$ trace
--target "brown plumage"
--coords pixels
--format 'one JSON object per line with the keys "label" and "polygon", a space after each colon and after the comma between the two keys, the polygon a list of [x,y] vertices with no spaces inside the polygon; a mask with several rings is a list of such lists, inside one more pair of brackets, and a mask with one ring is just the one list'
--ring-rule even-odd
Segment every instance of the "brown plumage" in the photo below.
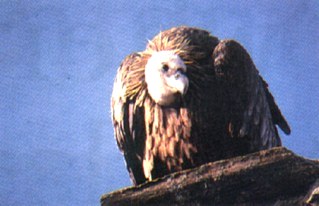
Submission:
{"label": "brown plumage", "polygon": [[130,176],[135,185],[177,171],[197,166],[205,163],[282,145],[276,128],[277,124],[285,133],[290,134],[290,129],[268,89],[268,85],[260,76],[248,53],[240,44],[233,40],[224,40],[220,41],[205,30],[187,27],[177,27],[162,32],[153,38],[143,52],[134,53],[126,57],[119,68],[114,85],[112,97],[112,115],[116,138],[119,148],[123,152]]}

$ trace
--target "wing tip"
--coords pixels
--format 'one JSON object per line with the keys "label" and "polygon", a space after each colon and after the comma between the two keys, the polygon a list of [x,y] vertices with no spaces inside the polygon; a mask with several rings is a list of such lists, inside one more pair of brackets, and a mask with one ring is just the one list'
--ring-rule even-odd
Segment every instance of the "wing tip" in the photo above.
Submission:
{"label": "wing tip", "polygon": [[291,130],[288,124],[286,123],[288,122],[279,122],[278,125],[283,132],[287,135],[290,135],[291,134]]}

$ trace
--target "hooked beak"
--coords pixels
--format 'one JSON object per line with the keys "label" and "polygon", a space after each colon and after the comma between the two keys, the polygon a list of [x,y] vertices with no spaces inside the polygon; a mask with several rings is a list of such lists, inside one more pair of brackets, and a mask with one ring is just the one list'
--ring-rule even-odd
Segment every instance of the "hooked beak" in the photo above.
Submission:
{"label": "hooked beak", "polygon": [[179,93],[183,96],[185,95],[188,89],[189,83],[189,81],[187,77],[182,71],[178,70],[176,72],[169,77],[167,78],[167,82],[168,86],[172,88],[174,91]]}

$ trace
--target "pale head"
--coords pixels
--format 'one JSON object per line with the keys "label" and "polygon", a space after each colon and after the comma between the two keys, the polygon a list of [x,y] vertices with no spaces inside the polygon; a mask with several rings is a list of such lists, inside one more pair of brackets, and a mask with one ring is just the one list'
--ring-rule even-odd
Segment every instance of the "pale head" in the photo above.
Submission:
{"label": "pale head", "polygon": [[168,106],[174,104],[178,99],[186,94],[189,85],[189,81],[186,75],[186,66],[181,58],[176,54],[172,51],[160,51],[158,52],[154,52],[148,61],[145,67],[145,80],[147,84],[148,91],[153,100],[158,104],[164,106]]}

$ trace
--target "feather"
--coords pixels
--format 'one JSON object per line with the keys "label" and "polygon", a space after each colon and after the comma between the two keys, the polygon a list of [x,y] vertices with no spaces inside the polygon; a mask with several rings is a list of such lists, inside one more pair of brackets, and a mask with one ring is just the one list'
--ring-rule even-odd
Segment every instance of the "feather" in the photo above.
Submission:
{"label": "feather", "polygon": [[[111,101],[112,117],[116,141],[120,150],[123,154],[132,181],[134,185],[177,171],[198,166],[204,163],[282,145],[276,128],[277,124],[285,133],[290,134],[290,129],[268,89],[267,83],[263,80],[248,53],[239,43],[233,40],[219,40],[207,31],[193,27],[180,26],[161,32],[148,42],[144,51],[133,53],[125,58],[118,69],[114,84]],[[179,56],[187,67],[186,75],[190,84],[186,94],[177,99],[175,104],[169,105],[161,105],[155,102],[149,93],[148,86],[145,79],[145,66],[154,53],[169,50]]]}

